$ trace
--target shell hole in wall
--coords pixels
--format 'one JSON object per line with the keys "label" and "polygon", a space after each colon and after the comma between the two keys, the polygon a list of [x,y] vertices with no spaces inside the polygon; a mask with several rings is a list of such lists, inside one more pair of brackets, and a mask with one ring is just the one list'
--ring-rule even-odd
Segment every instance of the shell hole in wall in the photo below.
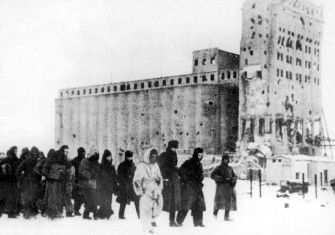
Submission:
{"label": "shell hole in wall", "polygon": [[200,126],[203,126],[203,123],[201,121]]}
{"label": "shell hole in wall", "polygon": [[200,135],[200,131],[199,132],[198,130],[197,135]]}
{"label": "shell hole in wall", "polygon": [[174,110],[174,113],[177,114],[179,112],[176,110]]}
{"label": "shell hole in wall", "polygon": [[183,135],[183,132],[180,132],[179,135]]}
{"label": "shell hole in wall", "polygon": [[74,137],[72,138],[76,138],[76,135],[75,134],[71,135]]}

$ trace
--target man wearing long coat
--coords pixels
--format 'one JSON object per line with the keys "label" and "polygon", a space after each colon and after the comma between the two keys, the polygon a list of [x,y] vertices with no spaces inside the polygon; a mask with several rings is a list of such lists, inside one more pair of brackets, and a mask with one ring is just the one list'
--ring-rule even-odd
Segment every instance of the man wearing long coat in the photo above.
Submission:
{"label": "man wearing long coat", "polygon": [[124,215],[125,211],[125,208],[128,203],[129,205],[131,201],[134,201],[135,207],[138,216],[139,218],[139,199],[137,195],[135,193],[133,187],[133,180],[136,167],[132,160],[133,154],[134,153],[130,151],[126,151],[125,154],[125,160],[119,165],[117,170],[117,174],[119,189],[118,195],[116,200],[119,204],[120,202],[119,214],[119,218],[121,219],[125,219]]}
{"label": "man wearing long coat", "polygon": [[4,211],[1,211],[0,213],[4,212],[8,212],[8,218],[16,218],[17,210],[17,197],[18,199],[17,192],[18,194],[17,185],[17,179],[15,173],[17,167],[19,163],[19,160],[17,156],[17,148],[15,145],[8,150],[6,158],[5,158],[0,161],[0,201],[4,201]]}
{"label": "man wearing long coat", "polygon": [[214,213],[213,211],[214,216],[217,216],[218,212],[221,208],[225,210],[225,214],[224,216],[225,220],[229,220],[229,215],[232,205],[233,196],[234,191],[234,187],[236,183],[237,178],[233,170],[229,165],[228,167],[229,160],[229,156],[225,154],[222,158],[222,162],[221,165],[217,166],[213,171],[211,174],[211,178],[215,181],[217,186],[216,188],[216,192],[214,202]]}
{"label": "man wearing long coat", "polygon": [[170,140],[168,144],[166,151],[162,153],[159,157],[158,162],[164,182],[163,193],[163,211],[169,212],[170,227],[175,227],[178,225],[175,221],[176,211],[180,210],[180,206],[181,202],[180,197],[180,182],[177,164],[178,164],[178,160],[176,151],[178,148],[178,141],[174,140]]}
{"label": "man wearing long coat", "polygon": [[35,166],[38,160],[39,156],[39,151],[36,147],[32,147],[30,156],[19,164],[17,168],[16,173],[17,178],[21,177],[21,185],[20,194],[21,204],[23,208],[23,214],[26,219],[36,216],[38,212],[36,204],[39,194],[41,185],[40,184],[41,180],[41,176],[35,172]]}
{"label": "man wearing long coat", "polygon": [[71,164],[75,169],[75,177],[72,194],[72,197],[74,201],[74,213],[76,216],[80,216],[81,214],[79,211],[84,201],[83,194],[83,193],[79,186],[79,180],[78,182],[79,172],[79,167],[80,163],[85,157],[86,152],[84,148],[83,147],[79,147],[77,151],[78,155],[70,162]]}
{"label": "man wearing long coat", "polygon": [[182,201],[181,206],[181,210],[178,212],[177,219],[178,226],[181,226],[189,210],[193,211],[192,212],[194,227],[204,227],[203,222],[203,213],[206,209],[204,195],[202,190],[203,186],[202,182],[204,178],[203,173],[203,168],[201,162],[203,155],[203,148],[196,148],[192,154],[192,158],[184,162],[180,168],[179,172],[181,179],[181,195]]}

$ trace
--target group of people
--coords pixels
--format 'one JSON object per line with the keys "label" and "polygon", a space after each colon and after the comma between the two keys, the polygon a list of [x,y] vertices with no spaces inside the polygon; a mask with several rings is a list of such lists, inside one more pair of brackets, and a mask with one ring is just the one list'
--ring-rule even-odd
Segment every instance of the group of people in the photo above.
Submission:
{"label": "group of people", "polygon": [[[166,151],[159,155],[156,149],[150,148],[145,151],[139,164],[135,165],[133,161],[133,151],[124,151],[125,160],[121,162],[116,171],[113,164],[111,152],[106,149],[103,154],[101,162],[99,162],[99,150],[93,146],[87,154],[83,147],[77,150],[78,155],[72,159],[68,158],[69,150],[68,146],[64,145],[57,150],[51,149],[46,156],[35,147],[23,149],[19,158],[17,154],[17,146],[9,149],[5,158],[0,160],[0,214],[7,213],[9,218],[15,218],[22,213],[24,218],[30,218],[35,216],[39,213],[52,219],[63,217],[64,209],[66,217],[81,216],[80,209],[84,204],[83,219],[91,219],[90,214],[92,213],[94,219],[109,219],[113,213],[112,206],[113,195],[117,196],[116,200],[120,205],[118,215],[119,219],[125,219],[125,211],[127,204],[134,202],[136,211],[145,232],[151,232],[156,225],[156,220],[162,210],[169,212],[169,227],[181,227],[188,212],[192,212],[194,226],[203,227],[203,213],[206,209],[204,194],[202,189],[204,176],[202,164],[203,148],[195,148],[191,158],[187,160],[178,168],[178,159],[177,155],[178,141],[173,140],[168,143]],[[213,215],[217,216],[219,209],[225,209],[225,220],[229,220],[229,212],[234,203],[234,189],[237,179],[232,168],[228,166],[229,156],[223,154],[222,163],[211,172],[211,178],[217,183]]]}

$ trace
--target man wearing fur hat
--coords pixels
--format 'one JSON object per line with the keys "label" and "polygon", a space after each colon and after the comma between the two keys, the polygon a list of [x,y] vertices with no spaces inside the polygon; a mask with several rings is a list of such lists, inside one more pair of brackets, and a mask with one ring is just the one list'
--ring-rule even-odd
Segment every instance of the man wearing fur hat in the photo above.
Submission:
{"label": "man wearing fur hat", "polygon": [[162,195],[163,181],[159,167],[157,161],[158,153],[156,149],[150,148],[145,151],[143,158],[143,161],[137,166],[134,177],[133,182],[134,189],[136,194],[140,197],[140,219],[144,232],[153,233],[153,226],[156,226],[156,219],[159,215],[161,211],[163,202]]}
{"label": "man wearing fur hat", "polygon": [[125,219],[124,215],[126,206],[128,203],[129,205],[131,201],[134,201],[135,206],[138,217],[139,217],[139,200],[133,189],[133,182],[134,174],[136,169],[135,165],[132,160],[133,156],[133,152],[129,151],[125,151],[125,160],[119,165],[117,170],[117,174],[119,189],[118,195],[116,200],[119,204],[120,202],[119,215],[119,219]]}
{"label": "man wearing fur hat", "polygon": [[99,174],[99,153],[96,147],[92,146],[90,150],[87,157],[82,160],[79,166],[79,178],[78,176],[79,186],[83,192],[85,209],[83,215],[83,219],[92,219],[89,215],[92,211],[94,219],[97,219],[97,181]]}
{"label": "man wearing fur hat", "polygon": [[174,140],[170,140],[168,144],[167,151],[162,153],[159,157],[158,162],[164,181],[163,196],[163,210],[169,213],[169,218],[170,224],[169,222],[170,227],[175,227],[178,225],[175,221],[176,211],[180,210],[180,184],[178,171],[177,164],[178,162],[176,150],[178,149],[178,141]]}
{"label": "man wearing fur hat", "polygon": [[232,204],[232,199],[234,187],[236,183],[237,178],[233,170],[229,165],[228,167],[229,159],[229,155],[225,154],[224,154],[222,158],[222,162],[221,165],[217,166],[213,171],[211,174],[211,178],[215,181],[217,186],[216,188],[216,192],[214,202],[214,213],[213,211],[214,216],[217,216],[218,212],[221,208],[225,210],[224,218],[227,222],[229,219],[229,215]]}
{"label": "man wearing fur hat", "polygon": [[193,211],[192,212],[194,227],[204,227],[203,222],[203,213],[206,209],[204,195],[202,190],[203,186],[202,182],[204,178],[203,173],[203,169],[201,161],[203,157],[203,148],[195,148],[193,153],[192,158],[184,162],[180,167],[179,172],[181,179],[181,197],[182,199],[181,210],[178,212],[177,219],[178,226],[181,226],[189,210]]}

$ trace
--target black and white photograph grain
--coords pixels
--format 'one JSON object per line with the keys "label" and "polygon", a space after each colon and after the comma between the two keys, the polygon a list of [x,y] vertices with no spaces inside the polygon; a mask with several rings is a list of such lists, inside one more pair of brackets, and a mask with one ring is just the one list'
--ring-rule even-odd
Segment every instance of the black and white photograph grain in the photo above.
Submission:
{"label": "black and white photograph grain", "polygon": [[257,235],[335,235],[335,81],[333,77],[335,73],[335,0],[0,0],[0,235],[169,235],[205,235],[216,234]]}

